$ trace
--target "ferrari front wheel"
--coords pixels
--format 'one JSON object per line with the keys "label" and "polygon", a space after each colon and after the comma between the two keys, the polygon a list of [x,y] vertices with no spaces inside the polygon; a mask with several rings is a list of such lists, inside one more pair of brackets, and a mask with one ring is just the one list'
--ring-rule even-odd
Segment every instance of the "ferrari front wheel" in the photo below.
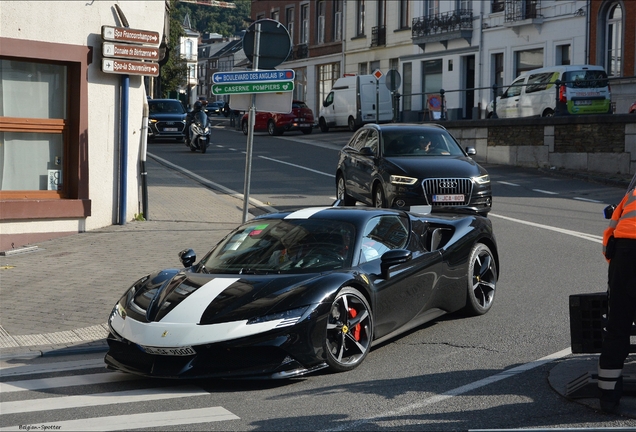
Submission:
{"label": "ferrari front wheel", "polygon": [[326,360],[332,371],[342,372],[354,369],[363,361],[370,349],[373,336],[373,320],[370,307],[364,295],[354,288],[346,287],[340,291],[331,306],[328,318],[325,344]]}
{"label": "ferrari front wheel", "polygon": [[482,315],[489,311],[493,303],[494,299],[497,280],[497,269],[494,257],[490,249],[485,245],[481,243],[476,243],[473,247],[469,258],[468,269],[468,283],[467,304],[465,310],[468,315]]}

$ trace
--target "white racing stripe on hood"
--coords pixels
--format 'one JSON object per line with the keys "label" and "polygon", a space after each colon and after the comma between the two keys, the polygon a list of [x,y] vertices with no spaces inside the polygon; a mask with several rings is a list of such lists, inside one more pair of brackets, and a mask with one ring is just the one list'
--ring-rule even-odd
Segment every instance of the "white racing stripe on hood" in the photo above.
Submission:
{"label": "white racing stripe on hood", "polygon": [[162,323],[195,323],[199,321],[204,311],[215,298],[227,288],[240,279],[238,278],[215,278],[199,288],[187,297],[161,320]]}
{"label": "white racing stripe on hood", "polygon": [[167,323],[161,322],[142,323],[129,317],[125,319],[116,314],[111,314],[110,324],[117,333],[128,340],[144,346],[172,348],[222,342],[267,332],[275,329],[283,320],[281,319],[254,324],[247,324],[247,320],[230,322],[208,325],[200,325],[193,323]]}
{"label": "white racing stripe on hood", "polygon": [[332,207],[311,207],[313,208],[308,208],[296,211],[288,215],[283,219],[307,219],[319,212],[326,209],[330,208]]}

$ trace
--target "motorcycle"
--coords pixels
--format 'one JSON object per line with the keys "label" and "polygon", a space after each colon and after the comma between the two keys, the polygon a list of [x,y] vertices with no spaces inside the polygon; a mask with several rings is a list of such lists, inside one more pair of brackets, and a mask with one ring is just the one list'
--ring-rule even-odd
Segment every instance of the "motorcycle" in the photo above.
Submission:
{"label": "motorcycle", "polygon": [[186,144],[192,152],[199,150],[205,154],[210,143],[210,138],[211,130],[208,117],[205,111],[201,110],[193,114],[193,119],[189,126],[189,137],[186,141]]}

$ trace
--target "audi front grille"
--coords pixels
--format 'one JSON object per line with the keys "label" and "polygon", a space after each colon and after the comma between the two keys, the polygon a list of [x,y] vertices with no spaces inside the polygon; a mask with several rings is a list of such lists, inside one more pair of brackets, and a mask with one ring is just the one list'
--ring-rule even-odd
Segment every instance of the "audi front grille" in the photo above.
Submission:
{"label": "audi front grille", "polygon": [[[423,180],[422,185],[427,201],[434,206],[461,206],[468,205],[472,194],[473,182],[468,178],[435,178],[433,179],[427,179]],[[464,195],[464,201],[454,201],[450,200],[446,201],[433,201],[433,195],[444,195],[449,196]]]}

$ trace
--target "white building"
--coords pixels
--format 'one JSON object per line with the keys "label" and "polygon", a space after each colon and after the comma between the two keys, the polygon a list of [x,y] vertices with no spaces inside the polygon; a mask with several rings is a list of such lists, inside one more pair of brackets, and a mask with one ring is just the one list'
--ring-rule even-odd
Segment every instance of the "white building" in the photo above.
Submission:
{"label": "white building", "polygon": [[[132,220],[140,212],[140,148],[145,131],[142,116],[146,95],[142,77],[134,71],[125,75],[103,72],[102,26],[125,27],[159,33],[159,39],[151,42],[157,47],[163,37],[166,4],[162,1],[88,2],[53,2],[5,1],[1,3],[0,30],[0,250],[6,250],[42,240],[85,231]],[[120,97],[120,90],[128,89],[128,103]],[[120,134],[120,119],[127,119],[127,126]],[[114,5],[118,5],[123,14],[119,14]],[[126,167],[121,173],[118,166]]]}

